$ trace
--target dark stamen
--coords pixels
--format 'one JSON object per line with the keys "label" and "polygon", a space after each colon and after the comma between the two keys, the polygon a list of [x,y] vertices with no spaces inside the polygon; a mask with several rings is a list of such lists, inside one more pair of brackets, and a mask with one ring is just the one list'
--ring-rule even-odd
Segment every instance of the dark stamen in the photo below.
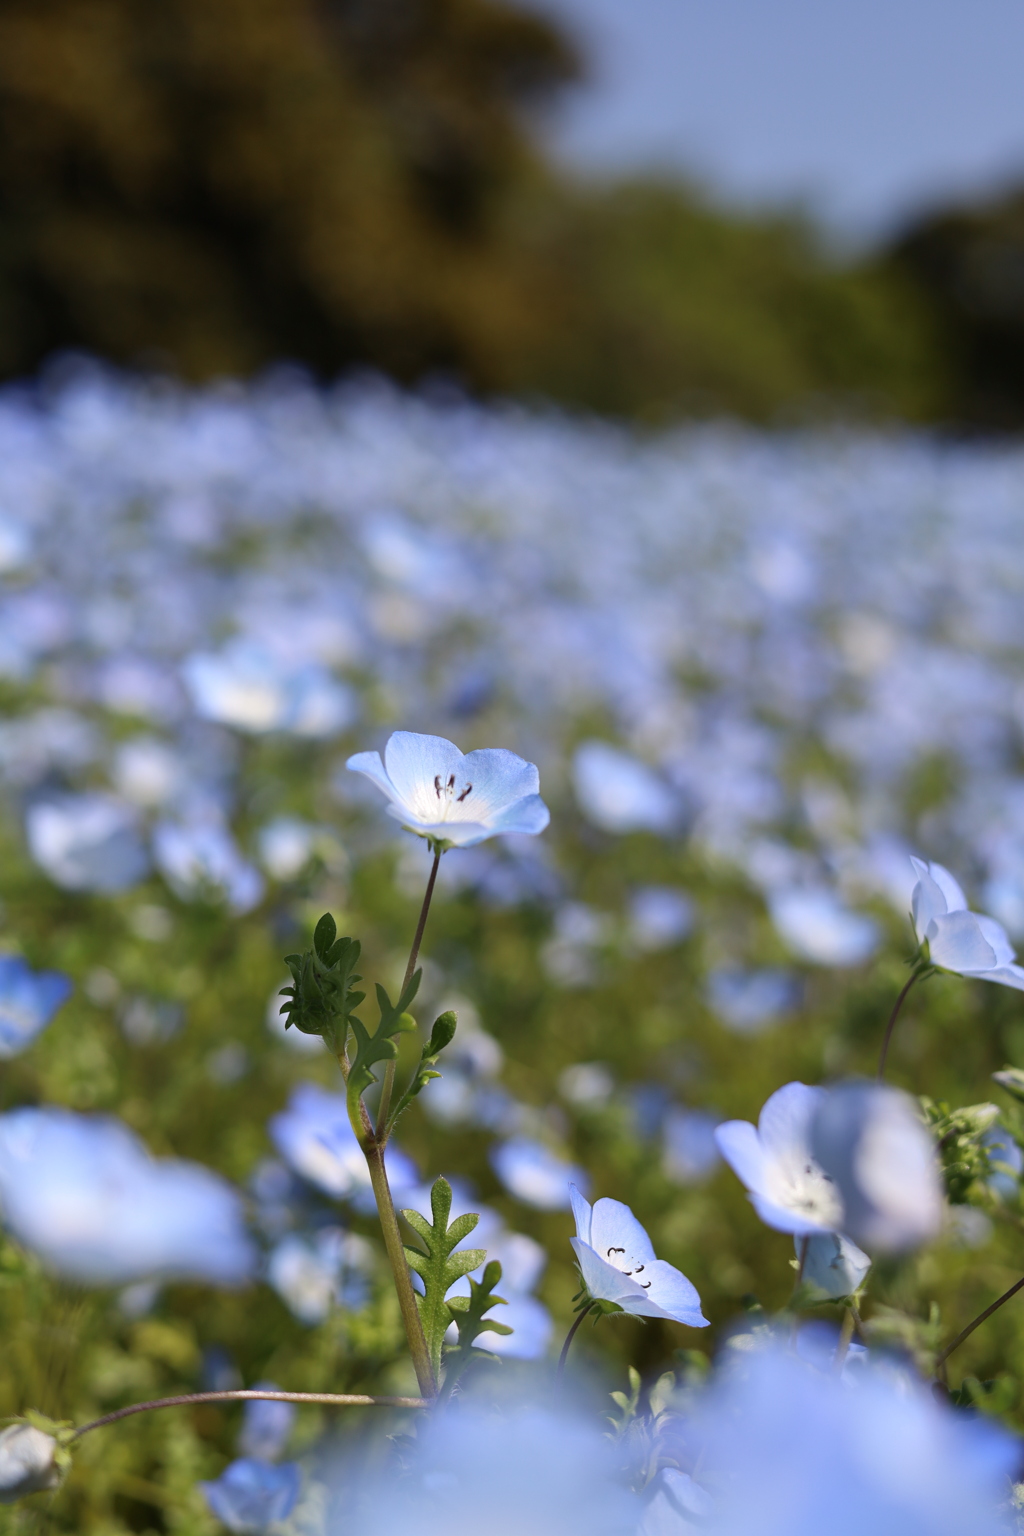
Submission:
{"label": "dark stamen", "polygon": [[619,1253],[624,1253],[625,1249],[621,1247],[617,1248],[609,1248],[607,1251],[607,1255],[610,1257],[612,1253],[618,1252]]}
{"label": "dark stamen", "polygon": [[434,785],[437,798],[440,799],[442,792],[442,788],[439,774],[434,777]]}
{"label": "dark stamen", "polygon": [[473,786],[470,782],[462,793],[457,798],[459,803],[463,802],[472,791]]}
{"label": "dark stamen", "polygon": [[453,791],[455,786],[456,781],[454,773],[452,773],[449,778],[448,782],[446,786],[449,792]]}
{"label": "dark stamen", "polygon": [[652,1282],[640,1282],[641,1288],[647,1289],[651,1288]]}

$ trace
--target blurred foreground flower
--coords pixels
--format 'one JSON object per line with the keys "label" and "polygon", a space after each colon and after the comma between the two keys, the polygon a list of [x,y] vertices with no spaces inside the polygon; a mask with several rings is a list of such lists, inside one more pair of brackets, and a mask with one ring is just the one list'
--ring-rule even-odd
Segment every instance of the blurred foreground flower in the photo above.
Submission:
{"label": "blurred foreground flower", "polygon": [[0,1058],[12,1057],[25,1049],[49,1022],[71,993],[73,984],[68,978],[57,972],[33,972],[24,960],[16,956],[0,956]]}
{"label": "blurred foreground flower", "polygon": [[114,1119],[87,1116],[52,1107],[18,1109],[0,1116],[0,1204],[5,1224],[19,1242],[39,1255],[56,1272],[88,1284],[115,1285],[155,1276],[197,1279],[232,1286],[249,1278],[255,1265],[255,1250],[245,1231],[241,1196],[212,1170],[190,1162],[154,1158],[126,1125]]}
{"label": "blurred foreground flower", "polygon": [[917,1247],[933,1238],[941,1228],[944,1205],[939,1165],[934,1143],[910,1097],[888,1086],[853,1082],[824,1091],[815,1106],[810,1128],[812,1152],[834,1184],[844,1212],[843,1229],[870,1250],[898,1252]]}
{"label": "blurred foreground flower", "polygon": [[743,1183],[759,1216],[770,1227],[800,1236],[837,1231],[843,1221],[843,1207],[837,1190],[811,1153],[811,1123],[826,1091],[793,1081],[778,1090],[764,1103],[756,1129],[750,1122],[734,1120],[719,1125],[714,1134],[722,1155]]}
{"label": "blurred foreground flower", "polygon": [[401,731],[393,733],[386,745],[383,764],[379,752],[363,752],[348,758],[347,768],[365,775],[383,791],[390,802],[387,810],[404,828],[437,844],[439,848],[469,846],[503,833],[542,833],[551,817],[539,793],[539,776],[537,767],[505,749],[483,749],[466,754],[445,738]]}
{"label": "blurred foreground flower", "polygon": [[242,1458],[231,1463],[216,1481],[199,1483],[211,1511],[230,1531],[244,1536],[265,1531],[271,1526],[286,1519],[296,1504],[301,1486],[301,1474],[297,1463],[286,1463],[278,1466],[253,1458]]}
{"label": "blurred foreground flower", "polygon": [[998,1509],[1009,1493],[1007,1479],[1020,1459],[1017,1442],[985,1418],[956,1413],[937,1402],[924,1384],[885,1365],[866,1363],[839,1378],[830,1370],[817,1370],[775,1345],[766,1351],[741,1354],[700,1401],[686,1434],[700,1448],[702,1479],[715,1488],[715,1512],[701,1527],[722,1536],[852,1536],[994,1536],[1008,1529]]}
{"label": "blurred foreground flower", "polygon": [[937,968],[965,976],[992,981],[1024,991],[1024,968],[1015,963],[1015,953],[1004,928],[994,918],[968,911],[966,898],[958,882],[944,866],[912,857],[911,862],[919,877],[912,894],[912,913],[915,932],[920,944],[927,947],[928,958]]}
{"label": "blurred foreground flower", "polygon": [[674,1320],[691,1327],[708,1326],[708,1320],[702,1315],[699,1296],[694,1286],[680,1271],[666,1261],[657,1259],[647,1233],[626,1204],[609,1198],[599,1199],[592,1207],[573,1184],[570,1197],[578,1234],[571,1241],[587,1291],[596,1302],[610,1302],[629,1314]]}
{"label": "blurred foreground flower", "polygon": [[28,1423],[16,1423],[0,1432],[0,1504],[10,1504],[32,1493],[52,1490],[60,1484],[61,1472],[57,1462],[58,1446],[53,1437]]}

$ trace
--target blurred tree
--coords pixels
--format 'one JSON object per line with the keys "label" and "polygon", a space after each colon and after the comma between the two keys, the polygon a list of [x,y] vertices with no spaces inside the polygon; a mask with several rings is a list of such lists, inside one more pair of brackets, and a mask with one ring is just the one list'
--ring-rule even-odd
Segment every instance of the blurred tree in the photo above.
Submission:
{"label": "blurred tree", "polygon": [[948,395],[944,406],[950,418],[982,428],[1019,429],[1024,425],[1024,188],[974,208],[951,208],[919,221],[894,243],[890,255],[891,267],[917,286],[931,308],[934,326],[949,360]]}
{"label": "blurred tree", "polygon": [[323,375],[367,363],[406,381],[445,370],[478,390],[542,394],[587,408],[661,419],[683,410],[788,416],[827,404],[915,416],[930,411],[936,362],[909,286],[893,273],[839,271],[795,222],[735,220],[703,206],[682,187],[648,184],[576,189],[545,165],[531,143],[524,114],[579,71],[573,47],[544,21],[504,0],[132,0],[0,0],[0,375],[26,372],[59,348],[83,348],[122,363],[168,368],[192,378],[253,371],[282,356],[305,362]]}

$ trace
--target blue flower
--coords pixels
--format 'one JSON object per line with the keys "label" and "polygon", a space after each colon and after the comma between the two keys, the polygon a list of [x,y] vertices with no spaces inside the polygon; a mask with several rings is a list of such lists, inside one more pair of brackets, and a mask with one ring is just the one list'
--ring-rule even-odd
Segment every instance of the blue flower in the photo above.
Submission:
{"label": "blue flower", "polygon": [[62,974],[49,971],[34,973],[24,960],[15,956],[0,956],[0,1058],[8,1058],[24,1050],[46,1026],[71,993],[73,984]]}
{"label": "blue flower", "polygon": [[[292,1431],[298,1410],[293,1403],[270,1400],[249,1400],[244,1406],[242,1427],[237,1445],[243,1457],[256,1459],[265,1462],[275,1460],[284,1448]],[[268,1381],[256,1382],[256,1390],[281,1391],[275,1383]]]}
{"label": "blue flower", "polygon": [[362,752],[348,759],[347,768],[365,775],[382,790],[390,802],[387,810],[403,827],[443,847],[467,847],[496,835],[511,833],[539,834],[550,823],[549,811],[539,795],[539,776],[537,767],[505,749],[483,749],[466,754],[445,738],[400,731],[393,734],[386,745],[383,764],[378,752]]}
{"label": "blue flower", "polygon": [[91,1285],[123,1284],[154,1276],[202,1279],[225,1285],[239,1284],[252,1274],[256,1254],[245,1229],[241,1196],[215,1172],[192,1162],[153,1158],[127,1126],[113,1118],[87,1116],[52,1107],[18,1109],[0,1116],[0,1201],[5,1223],[18,1241],[36,1253],[56,1272]]}
{"label": "blue flower", "polygon": [[811,1153],[811,1128],[815,1112],[825,1099],[826,1090],[795,1082],[778,1089],[764,1104],[756,1129],[750,1122],[732,1120],[718,1126],[714,1135],[720,1151],[745,1186],[761,1220],[777,1230],[801,1236],[837,1231],[843,1220],[843,1206],[837,1190]]}
{"label": "blue flower", "polygon": [[610,1302],[632,1315],[669,1319],[695,1328],[709,1325],[702,1314],[699,1295],[690,1281],[675,1267],[657,1258],[647,1233],[625,1203],[602,1197],[592,1207],[573,1184],[570,1195],[578,1234],[571,1240],[585,1285],[593,1300]]}
{"label": "blue flower", "polygon": [[[344,1095],[331,1093],[314,1083],[299,1083],[293,1091],[287,1107],[269,1121],[270,1134],[280,1154],[294,1171],[330,1196],[373,1206],[370,1180],[365,1159],[351,1126]],[[395,1193],[417,1183],[417,1173],[412,1161],[392,1142],[388,1146],[387,1163],[389,1179]]]}
{"label": "blue flower", "polygon": [[600,740],[587,740],[577,748],[573,761],[573,775],[576,797],[586,817],[600,829],[613,833],[647,830],[664,834],[679,830],[682,818],[682,807],[679,797],[654,770],[622,750]]}
{"label": "blue flower", "polygon": [[301,1486],[300,1469],[296,1463],[286,1463],[278,1466],[253,1458],[242,1458],[231,1463],[216,1481],[199,1483],[212,1514],[235,1533],[257,1533],[265,1531],[276,1522],[286,1519],[296,1504]]}
{"label": "blue flower", "polygon": [[26,817],[26,835],[33,860],[55,884],[69,890],[114,893],[128,889],[144,877],[150,864],[139,837],[136,808],[115,797],[99,793],[54,795],[30,805]]}
{"label": "blue flower", "polygon": [[336,681],[323,666],[313,661],[299,662],[275,653],[260,640],[240,635],[231,641],[218,653],[197,653],[185,660],[182,671],[199,715],[253,735],[279,730],[310,739],[323,739],[336,735],[350,723],[356,710],[352,691]]}
{"label": "blue flower", "polygon": [[543,1210],[558,1210],[567,1208],[570,1204],[569,1189],[571,1181],[582,1181],[585,1177],[581,1170],[564,1161],[543,1144],[526,1136],[516,1136],[492,1149],[490,1156],[495,1172],[512,1195],[524,1203]]}

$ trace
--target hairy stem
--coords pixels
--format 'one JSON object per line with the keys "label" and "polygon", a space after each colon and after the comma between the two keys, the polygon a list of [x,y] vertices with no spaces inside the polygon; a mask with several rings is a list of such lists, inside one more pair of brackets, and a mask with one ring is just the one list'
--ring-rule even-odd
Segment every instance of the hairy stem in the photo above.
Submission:
{"label": "hairy stem", "polygon": [[113,1411],[76,1429],[71,1439],[77,1439],[86,1433],[140,1413],[165,1408],[205,1403],[262,1400],[329,1406],[376,1406],[400,1408],[423,1409],[430,1406],[429,1401],[423,1398],[353,1394],[312,1393],[238,1389],[187,1394],[145,1401]]}
{"label": "hairy stem", "polygon": [[581,1310],[569,1331],[561,1351],[557,1367],[557,1377],[562,1376],[572,1341],[585,1318],[593,1309],[594,1303],[590,1304]]}
{"label": "hairy stem", "polygon": [[936,1372],[940,1369],[951,1354],[984,1322],[1015,1295],[1024,1288],[1024,1276],[991,1304],[959,1333],[954,1339],[936,1358]]}
{"label": "hairy stem", "polygon": [[438,1389],[404,1250],[396,1213],[385,1169],[384,1150],[376,1141],[362,1147],[368,1166],[387,1253],[390,1262],[402,1317],[420,1391],[426,1397],[435,1398]]}
{"label": "hairy stem", "polygon": [[[403,994],[414,973],[430,907],[442,853],[436,850],[422,905],[402,985]],[[376,1123],[376,1136],[379,1143],[386,1143],[387,1127],[397,1062],[391,1060],[386,1065]]]}
{"label": "hairy stem", "polygon": [[888,1050],[895,1026],[904,1002],[912,987],[923,972],[920,968],[914,970],[899,994],[892,1010],[886,1029],[881,1048],[877,1073],[877,1079],[880,1083],[884,1078]]}

